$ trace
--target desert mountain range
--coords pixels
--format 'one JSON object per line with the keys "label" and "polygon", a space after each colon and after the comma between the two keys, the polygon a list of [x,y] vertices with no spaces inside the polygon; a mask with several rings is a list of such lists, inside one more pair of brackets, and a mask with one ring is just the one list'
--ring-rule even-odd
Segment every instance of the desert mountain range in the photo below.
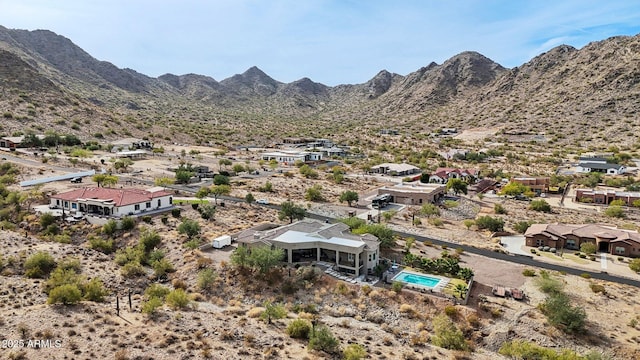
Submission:
{"label": "desert mountain range", "polygon": [[[585,146],[616,141],[633,144],[638,128],[637,112],[640,102],[640,35],[615,37],[591,43],[580,49],[563,45],[541,54],[520,66],[508,69],[476,52],[463,52],[440,64],[432,63],[405,76],[382,70],[366,83],[329,87],[306,78],[289,83],[278,82],[256,67],[220,81],[204,75],[192,74],[181,75],[167,74],[155,78],[96,59],[66,38],[46,30],[29,31],[8,29],[0,26],[0,110],[5,114],[1,132],[7,134],[37,126],[86,136],[95,133],[97,125],[109,129],[103,136],[119,135],[112,123],[134,118],[139,121],[127,131],[132,135],[174,136],[189,135],[185,125],[211,123],[228,133],[240,132],[249,123],[287,120],[293,133],[298,122],[321,121],[325,129],[339,134],[349,127],[358,126],[372,131],[383,126],[396,126],[408,134],[423,133],[447,126],[461,128],[499,127],[504,134],[544,134],[549,141]],[[260,142],[260,137],[240,136],[236,140]],[[158,124],[173,123],[169,127]]]}

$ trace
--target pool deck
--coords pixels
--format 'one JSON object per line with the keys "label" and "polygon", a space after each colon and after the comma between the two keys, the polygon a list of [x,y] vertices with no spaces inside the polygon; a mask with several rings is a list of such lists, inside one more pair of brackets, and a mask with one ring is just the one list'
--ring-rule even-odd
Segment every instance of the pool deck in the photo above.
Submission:
{"label": "pool deck", "polygon": [[[450,280],[449,278],[437,275],[422,273],[414,271],[403,269],[396,274],[391,280],[394,281],[400,281],[408,286],[420,289],[424,289],[431,290],[435,292],[439,292],[442,293],[445,287],[446,287]],[[403,273],[414,274],[420,276],[427,276],[433,278],[439,279],[440,280],[436,286],[432,288],[430,287],[412,283],[400,280],[395,279]]]}

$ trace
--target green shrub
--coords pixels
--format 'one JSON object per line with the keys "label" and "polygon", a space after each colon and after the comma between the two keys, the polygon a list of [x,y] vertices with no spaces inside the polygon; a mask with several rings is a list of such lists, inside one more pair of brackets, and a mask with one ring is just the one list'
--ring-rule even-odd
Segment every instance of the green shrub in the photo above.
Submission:
{"label": "green shrub", "polygon": [[273,319],[281,319],[286,317],[287,312],[283,305],[278,303],[273,303],[268,301],[263,304],[265,309],[260,316],[261,319],[266,320],[269,325]]}
{"label": "green shrub", "polygon": [[40,225],[42,229],[46,229],[49,225],[54,224],[56,220],[54,216],[50,213],[43,213],[40,218]]}
{"label": "green shrub", "polygon": [[65,233],[61,234],[55,235],[53,237],[53,241],[58,243],[67,244],[71,243],[71,238],[68,234],[64,234]]}
{"label": "green shrub", "polygon": [[632,271],[637,273],[640,272],[640,258],[637,258],[630,261],[628,266]]}
{"label": "green shrub", "polygon": [[367,353],[365,349],[362,345],[358,344],[349,344],[343,351],[343,358],[346,360],[358,360],[363,359],[367,357]]}
{"label": "green shrub", "polygon": [[165,299],[168,305],[173,309],[184,309],[189,305],[190,301],[188,295],[184,290],[179,288],[170,292]]}
{"label": "green shrub", "polygon": [[163,304],[163,300],[160,298],[156,297],[152,297],[143,303],[142,308],[142,312],[145,314],[152,316],[156,314],[158,308],[160,308]]}
{"label": "green shrub", "polygon": [[312,327],[309,321],[304,319],[295,319],[289,323],[286,329],[286,333],[292,338],[307,339],[311,333]]}
{"label": "green shrub", "polygon": [[495,204],[494,205],[494,210],[495,214],[507,214],[507,211],[502,204],[497,203]]}
{"label": "green shrub", "polygon": [[49,304],[61,303],[65,305],[75,304],[79,302],[82,298],[82,294],[80,290],[76,285],[72,284],[65,284],[67,285],[62,285],[55,288],[50,291],[48,299]]}
{"label": "green shrub", "polygon": [[519,221],[513,225],[513,229],[517,232],[523,234],[527,231],[527,229],[531,226],[533,222],[531,221]]}
{"label": "green shrub", "polygon": [[145,253],[148,253],[159,245],[162,239],[158,233],[153,230],[145,229],[142,234],[140,238],[139,243]]}
{"label": "green shrub", "polygon": [[536,279],[536,284],[540,290],[546,294],[552,294],[561,292],[563,288],[563,284],[557,279],[550,276],[548,272],[544,270],[540,270],[540,276]]}
{"label": "green shrub", "polygon": [[198,275],[197,281],[197,285],[200,290],[205,291],[210,291],[216,279],[217,275],[213,269],[207,268],[200,271]]}
{"label": "green shrub", "polygon": [[59,287],[63,285],[74,285],[80,289],[81,289],[84,281],[84,278],[80,275],[73,269],[65,269],[61,267],[57,267],[51,274],[49,278],[44,285],[44,292],[49,293],[55,288]]}
{"label": "green shrub", "polygon": [[47,226],[45,230],[43,232],[44,235],[52,235],[52,236],[56,235],[60,233],[60,229],[58,225],[54,223]]}
{"label": "green shrub", "polygon": [[536,344],[522,340],[515,340],[503,343],[498,352],[502,355],[515,359],[535,359],[558,360],[575,360],[582,359],[576,353],[567,349],[562,350],[559,354],[556,350],[542,347]]}
{"label": "green shrub", "polygon": [[183,244],[185,248],[192,250],[193,250],[197,249],[200,245],[201,244],[201,240],[199,239],[191,239]]}
{"label": "green shrub", "polygon": [[141,217],[142,221],[148,224],[151,224],[152,222],[152,217],[150,215],[146,215]]}
{"label": "green shrub", "polygon": [[102,226],[102,233],[106,234],[107,235],[112,235],[117,231],[118,227],[118,225],[116,221],[112,219],[110,220]]}
{"label": "green shrub", "polygon": [[580,276],[585,279],[589,279],[591,278],[591,274],[587,273],[581,273]]}
{"label": "green shrub", "polygon": [[548,297],[544,303],[540,304],[541,311],[547,316],[549,323],[567,333],[581,333],[585,331],[586,311],[581,307],[571,305],[571,301],[567,295],[563,293],[554,293]]}
{"label": "green shrub", "polygon": [[395,281],[392,284],[392,290],[397,293],[401,292],[404,286],[403,282]]}
{"label": "green shrub", "polygon": [[530,205],[529,207],[531,210],[548,213],[551,212],[551,206],[546,201],[542,199],[537,199],[539,200],[533,200]]}
{"label": "green shrub", "polygon": [[121,249],[117,251],[114,260],[118,265],[123,266],[131,262],[136,262],[139,264],[144,263],[146,258],[145,254],[142,248],[138,247],[126,247],[128,248]]}
{"label": "green shrub", "polygon": [[606,291],[603,285],[593,283],[589,285],[591,289],[594,293],[599,293],[606,294]]}
{"label": "green shrub", "polygon": [[170,289],[162,285],[156,283],[152,284],[145,290],[144,295],[149,298],[158,298],[163,299],[167,296],[166,295],[170,293]]}
{"label": "green shrub", "polygon": [[108,295],[108,290],[104,288],[103,283],[101,279],[96,277],[90,280],[84,287],[84,299],[89,301],[98,302],[104,302],[104,297]]}
{"label": "green shrub", "polygon": [[143,266],[138,262],[137,261],[133,261],[125,264],[121,269],[121,275],[126,278],[134,278],[140,276],[147,274],[146,273]]}
{"label": "green shrub", "polygon": [[154,275],[158,278],[163,276],[167,274],[167,273],[174,272],[175,270],[173,266],[167,259],[163,258],[164,259],[157,260],[151,263],[151,265],[154,270]]}
{"label": "green shrub", "polygon": [[122,230],[127,231],[133,230],[135,227],[136,223],[135,219],[129,216],[126,216],[121,219],[121,224]]}
{"label": "green shrub", "polygon": [[321,350],[326,352],[330,354],[337,353],[339,349],[339,343],[337,339],[332,334],[328,327],[324,326],[318,326],[315,331],[312,332],[309,343],[309,348],[312,350]]}
{"label": "green shrub", "polygon": [[536,271],[532,269],[527,269],[523,270],[522,274],[527,277],[532,277],[536,275]]}
{"label": "green shrub", "polygon": [[486,229],[490,231],[495,232],[503,231],[504,227],[504,220],[500,218],[495,218],[488,216],[482,216],[475,220],[476,227],[481,230]]}
{"label": "green shrub", "polygon": [[180,218],[181,216],[181,209],[179,208],[174,208],[173,210],[172,208],[171,215],[175,218]]}
{"label": "green shrub", "polygon": [[605,215],[611,217],[620,218],[624,218],[625,216],[624,210],[621,206],[615,205],[609,205],[605,211]]}
{"label": "green shrub", "polygon": [[41,251],[31,256],[25,261],[24,265],[25,271],[25,275],[30,278],[43,278],[51,272],[55,268],[56,264],[55,260],[49,253]]}
{"label": "green shrub", "polygon": [[94,250],[99,251],[105,254],[109,254],[113,252],[115,249],[114,241],[111,239],[105,240],[101,238],[93,236],[89,238],[89,247]]}
{"label": "green shrub", "polygon": [[431,339],[433,344],[440,347],[452,350],[461,350],[465,351],[469,349],[468,345],[465,340],[464,334],[462,332],[449,317],[443,314],[436,316],[433,320],[433,330],[434,334]]}
{"label": "green shrub", "polygon": [[593,254],[596,252],[597,248],[597,246],[595,242],[585,242],[580,245],[580,251],[586,254]]}

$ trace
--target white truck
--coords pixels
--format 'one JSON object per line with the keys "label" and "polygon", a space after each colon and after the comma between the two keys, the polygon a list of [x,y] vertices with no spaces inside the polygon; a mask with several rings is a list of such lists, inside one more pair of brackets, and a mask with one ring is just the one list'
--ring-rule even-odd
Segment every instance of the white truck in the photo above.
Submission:
{"label": "white truck", "polygon": [[224,235],[214,239],[212,242],[212,247],[218,249],[231,245],[232,240],[230,235]]}

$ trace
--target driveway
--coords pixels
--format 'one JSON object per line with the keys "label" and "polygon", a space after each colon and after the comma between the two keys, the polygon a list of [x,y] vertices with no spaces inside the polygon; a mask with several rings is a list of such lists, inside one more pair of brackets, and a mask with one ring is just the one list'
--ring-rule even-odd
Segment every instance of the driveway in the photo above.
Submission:
{"label": "driveway", "polygon": [[525,237],[521,235],[514,236],[504,236],[500,238],[501,243],[506,251],[510,253],[510,254],[519,255],[530,257],[533,257],[532,254],[527,252],[522,249],[525,244]]}

